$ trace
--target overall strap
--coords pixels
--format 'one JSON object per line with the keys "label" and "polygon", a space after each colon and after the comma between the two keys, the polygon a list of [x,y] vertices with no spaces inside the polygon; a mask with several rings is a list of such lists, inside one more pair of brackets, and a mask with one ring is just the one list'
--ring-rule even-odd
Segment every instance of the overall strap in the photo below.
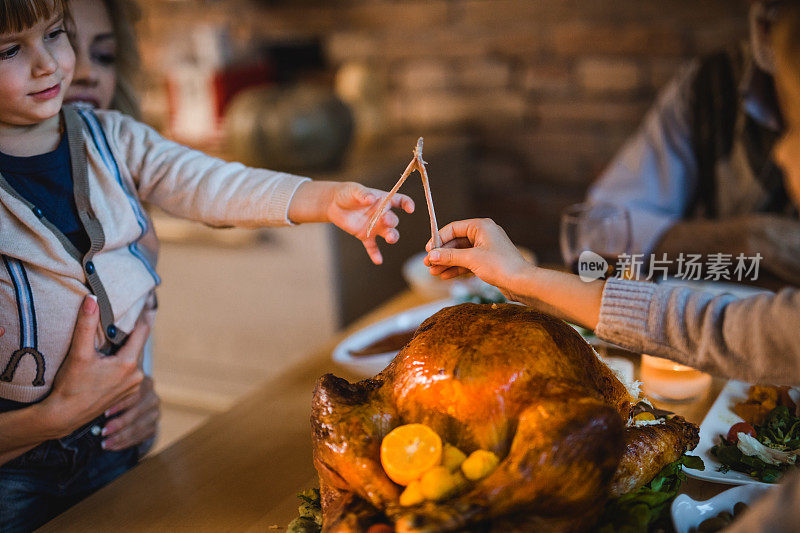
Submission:
{"label": "overall strap", "polygon": [[11,382],[22,358],[26,355],[31,355],[36,363],[36,373],[32,386],[42,386],[46,383],[44,379],[45,369],[45,360],[43,356],[38,350],[38,331],[33,294],[24,264],[15,259],[2,254],[2,260],[14,286],[16,300],[19,319],[20,336],[20,347],[12,354],[11,358],[0,376],[0,381]]}

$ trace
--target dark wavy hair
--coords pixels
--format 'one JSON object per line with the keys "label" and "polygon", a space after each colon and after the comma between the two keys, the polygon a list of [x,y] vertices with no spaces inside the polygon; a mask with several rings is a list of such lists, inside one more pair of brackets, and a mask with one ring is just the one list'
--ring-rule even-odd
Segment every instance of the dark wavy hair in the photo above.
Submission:
{"label": "dark wavy hair", "polygon": [[25,30],[33,26],[42,19],[49,20],[62,13],[65,19],[69,18],[68,0],[0,0],[0,33],[17,33]]}

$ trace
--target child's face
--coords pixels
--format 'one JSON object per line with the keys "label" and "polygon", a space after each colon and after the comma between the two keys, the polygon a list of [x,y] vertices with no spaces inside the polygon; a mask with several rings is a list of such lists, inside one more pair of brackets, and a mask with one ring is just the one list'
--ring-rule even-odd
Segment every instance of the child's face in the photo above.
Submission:
{"label": "child's face", "polygon": [[33,26],[19,33],[11,34],[0,34],[0,124],[18,126],[35,125],[55,116],[60,112],[64,94],[71,81],[74,69],[75,57],[65,32],[62,17],[59,15],[51,20],[40,20]]}

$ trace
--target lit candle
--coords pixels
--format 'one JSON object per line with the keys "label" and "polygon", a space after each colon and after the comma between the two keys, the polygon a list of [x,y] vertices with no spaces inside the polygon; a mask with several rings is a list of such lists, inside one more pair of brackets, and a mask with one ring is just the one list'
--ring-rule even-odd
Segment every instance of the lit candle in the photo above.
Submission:
{"label": "lit candle", "polygon": [[691,367],[675,363],[669,360],[643,354],[641,365],[641,378],[646,394],[657,400],[674,401],[682,401],[694,399],[706,391],[711,383],[711,376]]}

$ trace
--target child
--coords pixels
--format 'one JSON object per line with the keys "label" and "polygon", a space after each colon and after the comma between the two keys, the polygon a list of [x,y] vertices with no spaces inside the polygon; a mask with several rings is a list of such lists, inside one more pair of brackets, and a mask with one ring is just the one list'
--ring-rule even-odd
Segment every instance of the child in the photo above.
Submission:
{"label": "child", "polygon": [[[86,314],[96,313],[102,325],[96,343],[105,354],[121,353],[119,361],[135,363],[138,350],[124,348],[129,335],[137,346],[144,330],[136,322],[152,323],[156,305],[154,290],[160,280],[153,266],[155,234],[140,199],[154,203],[172,214],[219,226],[284,226],[306,222],[331,222],[360,239],[374,263],[383,261],[374,237],[366,238],[366,222],[384,193],[352,183],[314,182],[302,177],[226,163],[166,140],[153,130],[122,114],[62,106],[62,100],[72,78],[75,58],[65,32],[66,0],[0,0],[0,256],[0,321],[6,332],[0,339],[0,413],[23,410],[49,395],[57,375],[74,371],[61,366],[68,353],[79,308]],[[46,442],[0,467],[0,530],[31,529],[62,507],[135,464],[135,450],[104,453],[99,444],[103,419],[87,424],[63,439]],[[382,218],[377,233],[390,243],[398,240],[397,215],[388,211]],[[85,419],[100,415],[120,398],[93,404]],[[402,195],[391,206],[413,212],[413,201]],[[134,389],[137,376],[129,371],[126,375]],[[97,303],[84,298],[93,293]]]}
{"label": "child", "polygon": [[[776,294],[761,295],[739,300],[727,295],[715,297],[701,292],[635,281],[617,280],[584,282],[574,275],[537,268],[524,260],[500,227],[489,220],[470,220],[451,223],[440,230],[445,247],[430,251],[426,261],[432,274],[448,279],[469,270],[485,281],[500,288],[508,298],[533,306],[595,330],[599,337],[634,351],[661,355],[721,376],[753,382],[800,385],[800,343],[796,334],[800,321],[800,290],[786,288]],[[787,128],[776,150],[776,157],[785,170],[787,186],[795,204],[800,208],[800,4],[792,2],[783,7],[773,35],[777,62],[776,80]],[[796,531],[800,518],[800,475],[788,476],[783,486],[753,508],[729,530],[743,532]]]}

